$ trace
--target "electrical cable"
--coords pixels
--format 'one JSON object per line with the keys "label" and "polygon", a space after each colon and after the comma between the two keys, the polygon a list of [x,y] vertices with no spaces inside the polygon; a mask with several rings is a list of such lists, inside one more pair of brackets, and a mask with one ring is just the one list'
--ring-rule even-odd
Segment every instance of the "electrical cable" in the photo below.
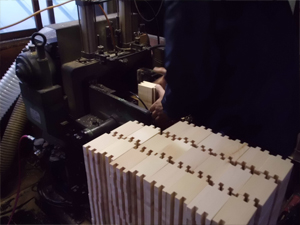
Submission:
{"label": "electrical cable", "polygon": [[9,220],[7,225],[9,225],[11,221],[17,207],[17,205],[19,197],[21,185],[21,157],[20,153],[21,149],[20,147],[22,140],[27,139],[34,140],[34,137],[33,137],[29,135],[23,135],[20,139],[18,145],[18,183],[17,192],[14,205],[12,212],[12,213]]}
{"label": "electrical cable", "polygon": [[103,13],[107,21],[110,31],[111,35],[112,43],[114,47],[115,50],[116,47],[115,40],[113,35],[113,31],[112,28],[111,23],[108,18],[107,15],[104,10],[102,6],[99,4],[99,6]]}
{"label": "electrical cable", "polygon": [[144,106],[147,110],[149,110],[145,104],[140,97],[136,94],[130,91],[129,90],[130,94],[131,94],[135,96],[137,99],[138,97],[138,99]]}
{"label": "electrical cable", "polygon": [[48,7],[38,11],[27,17],[17,22],[10,25],[4,27],[0,27],[0,30],[2,30],[16,25],[23,22],[32,17],[37,15],[42,12],[46,10],[58,7],[71,2],[75,0],[70,0],[68,1],[57,5],[51,6]]}
{"label": "electrical cable", "polygon": [[[159,36],[160,38],[159,31],[159,25],[157,17],[155,12],[153,8],[150,3],[146,0],[144,0],[148,5],[152,11],[154,15],[157,27],[157,44],[160,44],[160,39]],[[162,1],[163,3],[163,0]]]}
{"label": "electrical cable", "polygon": [[75,203],[70,200],[65,199],[63,196],[57,193],[56,197],[59,197],[60,199],[61,200],[55,199],[53,199],[53,196],[48,196],[49,192],[51,194],[55,193],[55,190],[53,186],[49,183],[46,182],[48,182],[47,177],[48,179],[49,174],[45,174],[41,180],[39,182],[37,186],[37,191],[42,200],[46,202],[46,203],[55,207],[62,208],[68,208],[83,207],[83,205],[79,203]]}
{"label": "electrical cable", "polygon": [[159,14],[163,4],[163,0],[161,0],[161,4],[157,12],[153,18],[151,19],[146,19],[141,13],[137,5],[137,4],[136,0],[134,0],[134,3],[138,13],[143,20],[147,22],[152,22],[158,15]]}
{"label": "electrical cable", "polygon": [[44,200],[49,204],[53,206],[61,208],[70,207],[74,207],[72,203],[66,200],[60,200],[62,201],[52,199],[47,196],[43,190],[39,189],[38,190],[39,195],[44,199],[42,200]]}

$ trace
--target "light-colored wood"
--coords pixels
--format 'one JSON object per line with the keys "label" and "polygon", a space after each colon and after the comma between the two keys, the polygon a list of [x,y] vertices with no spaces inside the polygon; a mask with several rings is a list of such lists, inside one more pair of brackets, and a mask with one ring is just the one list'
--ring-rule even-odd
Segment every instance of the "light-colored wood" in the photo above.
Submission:
{"label": "light-colored wood", "polygon": [[177,136],[188,141],[195,143],[197,145],[211,134],[213,134],[212,133],[211,129],[204,129],[206,128],[202,126],[200,127],[193,127],[186,130]]}
{"label": "light-colored wood", "polygon": [[253,205],[248,203],[244,201],[242,197],[240,197],[230,196],[230,197],[223,207],[222,207],[214,217],[212,221],[212,225],[216,225],[223,224],[228,225],[237,224],[246,225],[250,225],[254,224],[254,220],[256,209]]}
{"label": "light-colored wood", "polygon": [[[131,204],[131,191],[135,192],[136,188],[136,186],[132,182],[130,187],[129,183],[130,185],[130,180],[131,174],[130,170],[135,167],[140,164],[145,159],[148,157],[147,152],[143,152],[143,153],[135,149],[132,149],[127,152],[115,160],[110,163],[113,164],[117,164],[117,168],[122,169],[120,168],[124,168],[124,170],[120,171],[120,174],[116,174],[123,179],[116,181],[118,182],[118,186],[123,186],[123,196],[125,207],[126,212],[126,216],[128,216],[129,211],[132,207],[135,208],[135,201],[133,207]],[[165,161],[161,161],[164,165],[168,163]],[[140,167],[138,170],[143,171]],[[147,161],[146,164],[147,166]]]}
{"label": "light-colored wood", "polygon": [[[116,164],[114,167],[114,168],[116,176],[115,181],[115,186],[118,198],[118,202],[117,202],[119,210],[120,210],[120,218],[128,223],[128,224],[131,223],[130,216],[130,210],[126,205],[125,197],[127,197],[128,191],[128,189],[123,187],[123,173],[122,175],[123,168],[120,169],[120,170],[116,168]],[[127,205],[128,207],[128,202]]]}
{"label": "light-colored wood", "polygon": [[[128,122],[111,131],[110,134],[113,135],[117,135],[115,136],[120,137],[120,135],[122,135],[121,137],[126,137],[140,129],[144,127],[143,123],[139,123],[138,121],[128,121]],[[95,140],[97,140],[96,138]]]}
{"label": "light-colored wood", "polygon": [[[133,210],[136,210],[136,202],[135,198],[131,196],[132,191],[136,196],[136,187],[135,183],[133,183],[131,178],[132,174],[131,175],[130,169],[131,169],[137,165],[142,161],[147,158],[147,154],[139,152],[136,156],[128,161],[132,163],[127,163],[127,165],[126,169],[120,171],[120,175],[121,179],[122,180],[118,181],[123,188],[124,207],[126,212],[126,216],[132,217],[131,223],[136,224],[136,215]],[[131,202],[134,201],[133,203]]]}
{"label": "light-colored wood", "polygon": [[132,195],[136,194],[135,200],[136,198],[137,212],[138,217],[137,219],[137,223],[139,224],[143,224],[144,222],[144,214],[143,207],[144,209],[143,188],[143,181],[144,177],[151,176],[169,163],[165,160],[161,159],[157,156],[151,155],[130,170],[132,173],[132,182],[136,182],[136,192],[134,193],[131,192]]}
{"label": "light-colored wood", "polygon": [[118,172],[116,172],[115,165],[110,165],[105,169],[109,170],[109,178],[108,176],[110,188],[112,197],[112,201],[115,215],[115,221],[118,225],[119,222],[120,224],[122,220],[125,220],[126,216],[125,217],[123,209],[124,208],[120,207],[120,200],[122,205],[122,198],[120,199],[117,187],[117,183],[116,181]]}
{"label": "light-colored wood", "polygon": [[99,158],[100,172],[102,192],[102,196],[104,196],[103,201],[105,206],[104,209],[105,213],[107,216],[107,220],[111,222],[109,223],[113,223],[114,221],[112,214],[113,213],[112,210],[113,210],[111,204],[110,205],[111,200],[111,196],[109,193],[109,189],[106,174],[105,160],[105,156],[103,154],[99,153],[97,153]]}
{"label": "light-colored wood", "polygon": [[[84,145],[84,149],[88,148],[91,149],[95,149],[95,154],[102,154],[104,149],[116,142],[119,139],[116,137],[111,136],[113,135],[107,134],[103,134],[103,135],[91,141]],[[104,205],[108,205],[108,199],[107,188],[104,170],[104,164],[102,160],[102,155],[97,155],[99,162],[100,168],[98,167],[100,170],[100,182],[101,184],[97,187],[100,188],[102,193],[101,196],[105,196],[102,199]],[[107,222],[111,222],[112,223],[110,219],[111,210],[113,210],[108,207],[103,208],[103,213],[105,217]],[[88,181],[91,185],[91,187],[94,179],[92,176]],[[90,168],[89,167],[87,171],[90,175]],[[89,190],[90,195],[92,195],[92,190]],[[92,166],[89,164],[88,164],[88,165]]]}
{"label": "light-colored wood", "polygon": [[87,147],[83,147],[83,152],[85,164],[86,173],[88,185],[88,189],[89,193],[88,192],[90,207],[91,215],[91,219],[92,223],[95,223],[95,212],[93,203],[92,186],[92,181],[90,173],[90,166],[91,166],[89,162],[89,146],[85,146]]}
{"label": "light-colored wood", "polygon": [[209,153],[207,152],[203,152],[201,147],[191,147],[191,148],[175,160],[174,159],[175,164],[179,164],[180,163],[189,173],[189,171],[193,171],[206,160],[210,157]]}
{"label": "light-colored wood", "polygon": [[225,155],[223,156],[227,158],[235,154],[239,151],[245,152],[247,150],[243,148],[248,145],[246,144],[248,143],[240,143],[239,140],[233,141],[235,140],[230,140],[227,136],[223,136],[219,133],[215,134],[211,134],[197,145],[203,147],[207,150],[209,150],[213,152],[213,153]]}
{"label": "light-colored wood", "polygon": [[155,88],[156,84],[150,82],[144,81],[138,85],[138,91],[139,97],[143,99],[145,101],[151,102],[155,100],[155,94],[156,96]]}
{"label": "light-colored wood", "polygon": [[185,213],[186,213],[186,219],[189,219],[193,225],[194,224],[208,225],[210,224],[212,219],[222,207],[223,207],[230,197],[226,192],[222,191],[220,191],[216,185],[214,186],[207,185],[191,202],[187,205]]}
{"label": "light-colored wood", "polygon": [[[103,134],[102,136],[89,142],[83,146],[84,150],[88,148],[89,149],[93,149],[93,152],[95,149],[95,154],[102,153],[103,150],[107,147],[114,143],[118,138],[114,137],[109,134]],[[102,187],[103,196],[107,196],[104,199],[104,204],[108,204],[107,191],[106,183],[104,179],[103,173],[103,169],[102,172],[100,176],[102,177],[103,183]],[[113,219],[108,215],[111,215],[113,209],[109,208],[105,208],[104,211],[106,215],[107,221],[111,221]],[[93,196],[93,187],[94,179],[93,175],[89,180],[88,182],[91,184],[89,190],[89,195]],[[91,172],[93,165],[91,167],[91,163],[88,163],[90,159],[88,155],[90,154],[86,155],[87,159],[86,163],[90,165],[86,170],[89,175],[87,176],[91,176]],[[93,206],[92,210],[94,215],[96,214],[96,210],[94,204],[92,204]],[[101,162],[99,162],[101,165],[102,166]]]}
{"label": "light-colored wood", "polygon": [[293,165],[291,162],[291,160],[287,159],[283,160],[281,156],[277,155],[278,156],[269,155],[269,156],[262,166],[259,169],[259,171],[263,172],[265,174],[269,177],[273,177],[274,179],[279,181],[283,181],[288,174],[289,174],[293,167]]}
{"label": "light-colored wood", "polygon": [[170,159],[170,161],[175,162],[176,160],[190,149],[191,149],[191,147],[190,143],[186,143],[182,140],[174,140],[171,144],[162,149],[159,153],[160,154],[165,158],[168,159]]}
{"label": "light-colored wood", "polygon": [[144,207],[144,224],[149,224],[149,225],[154,223],[154,206],[153,208],[154,200],[154,191],[155,181],[154,181],[150,183],[146,180],[144,178],[143,183],[143,189],[144,205],[141,207]]}
{"label": "light-colored wood", "polygon": [[[105,212],[103,205],[104,206],[105,204],[103,200],[104,200],[104,196],[102,195],[103,191],[102,190],[102,186],[100,174],[100,155],[99,153],[95,153],[94,155],[95,161],[94,160],[95,164],[94,163],[96,173],[96,177],[95,181],[97,185],[97,189],[98,203],[98,207],[100,211],[101,216],[100,221],[100,223],[103,223],[108,220],[108,214],[103,213]],[[101,219],[102,217],[102,221]]]}
{"label": "light-colored wood", "polygon": [[130,170],[132,172],[138,171],[137,172],[136,174],[140,176],[144,175],[147,176],[151,176],[169,163],[167,161],[162,159],[157,156],[154,155],[150,155]]}
{"label": "light-colored wood", "polygon": [[263,225],[265,220],[265,218],[269,218],[271,212],[275,197],[275,192],[277,185],[274,179],[272,178],[268,179],[267,180],[263,174],[258,175],[254,174],[253,175],[238,192],[239,195],[244,196],[246,195],[248,200],[249,204],[257,205],[257,212],[255,218],[255,224]]}
{"label": "light-colored wood", "polygon": [[163,186],[154,186],[153,197],[154,195],[154,205],[153,214],[154,224],[162,225],[161,217],[162,219],[162,194]]}
{"label": "light-colored wood", "polygon": [[[130,212],[129,212],[132,206],[131,205],[131,191],[133,191],[136,189],[135,185],[131,184],[132,186],[129,185],[130,183],[131,172],[130,171],[132,168],[136,166],[149,156],[147,151],[141,152],[137,149],[132,149],[127,152],[115,160],[111,162],[112,166],[113,164],[117,165],[117,170],[115,171],[118,171],[117,176],[121,178],[117,180],[117,184],[118,186],[123,188],[122,194],[125,207],[125,215],[130,218]],[[123,167],[123,170],[119,170],[122,169]]]}
{"label": "light-colored wood", "polygon": [[[148,109],[150,108],[152,104],[156,101],[156,90],[155,88],[156,84],[144,81],[139,84],[138,85],[138,95],[140,99],[144,102]],[[140,100],[139,103],[138,103],[140,107],[144,107]]]}
{"label": "light-colored wood", "polygon": [[149,139],[145,142],[141,144],[138,148],[138,149],[143,151],[147,151],[151,150],[152,152],[152,154],[158,153],[159,152],[167,146],[171,144],[172,144],[173,141],[170,139],[164,137],[166,136],[158,134]]}
{"label": "light-colored wood", "polygon": [[117,169],[119,170],[124,167],[124,171],[127,172],[132,168],[141,162],[145,159],[146,159],[148,155],[147,156],[148,152],[147,151],[143,152],[141,152],[137,149],[131,149],[116,159],[115,159],[110,163],[114,165],[115,164],[117,165]]}
{"label": "light-colored wood", "polygon": [[254,148],[250,147],[242,156],[238,158],[237,163],[243,165],[248,168],[253,172],[259,173],[264,172],[259,170],[269,157],[270,156],[268,151],[261,151],[261,149],[259,148]]}
{"label": "light-colored wood", "polygon": [[[108,188],[108,197],[109,199],[111,195],[111,199],[108,204],[112,204],[111,208],[114,209],[116,223],[119,223],[119,215],[120,213],[123,220],[124,218],[129,215],[124,215],[124,210],[118,210],[119,208],[119,202],[123,203],[122,202],[120,198],[120,200],[117,199],[118,193],[116,189],[114,188],[118,185],[115,183],[115,175],[114,164],[113,160],[117,159],[119,157],[127,152],[135,146],[134,142],[129,142],[130,138],[129,136],[129,139],[124,140],[122,139],[117,140],[116,142],[105,149],[104,152],[106,153],[105,157],[106,169],[106,177]],[[139,141],[143,142],[147,140],[159,132],[159,129],[154,129],[153,127],[145,126],[136,132],[131,135],[131,137],[138,137]]]}
{"label": "light-colored wood", "polygon": [[252,175],[249,169],[242,170],[240,166],[238,164],[237,166],[229,165],[220,177],[216,179],[211,178],[216,185],[218,185],[226,192],[230,194],[236,194],[244,185],[250,178]]}
{"label": "light-colored wood", "polygon": [[92,196],[94,196],[92,200],[92,203],[94,207],[95,219],[95,221],[98,225],[100,222],[100,220],[103,220],[101,216],[99,207],[98,202],[98,198],[99,198],[97,189],[97,185],[96,181],[92,178],[96,177],[95,161],[95,153],[94,155],[95,150],[96,149],[89,151],[89,158],[88,158],[90,166],[90,175],[92,179],[90,180],[91,182],[91,187],[92,185],[91,192]]}
{"label": "light-colored wood", "polygon": [[215,156],[211,155],[201,164],[197,167],[195,169],[195,173],[201,174],[201,177],[204,177],[212,181],[216,181],[228,168],[232,166],[229,161],[225,160],[222,160],[219,156]]}
{"label": "light-colored wood", "polygon": [[[292,169],[292,163],[277,156],[272,156],[266,151],[262,151],[258,148],[249,148],[247,144],[231,140],[227,137],[219,134],[214,134],[208,129],[196,127],[192,124],[180,122],[173,130],[173,134],[169,131],[160,136],[160,130],[150,126],[143,126],[135,121],[125,124],[109,134],[105,134],[83,146],[83,151],[86,170],[92,218],[92,223],[97,224],[226,224],[238,223],[249,224],[272,224],[276,222]],[[202,141],[198,144],[190,138],[194,136]]]}
{"label": "light-colored wood", "polygon": [[134,147],[134,143],[132,142],[128,142],[127,140],[119,139],[113,144],[108,147],[104,150],[103,159],[105,163],[105,173],[106,171],[105,178],[104,178],[106,182],[108,189],[107,187],[108,193],[107,191],[108,196],[108,200],[109,208],[113,210],[112,211],[114,215],[115,221],[115,223],[119,224],[119,212],[117,206],[117,198],[115,190],[111,188],[114,188],[113,182],[114,182],[115,175],[114,173],[110,174],[111,169],[111,161],[117,158],[128,151]]}
{"label": "light-colored wood", "polygon": [[151,176],[145,177],[144,180],[144,196],[145,200],[144,203],[146,210],[150,211],[151,206],[153,206],[153,209],[151,209],[151,215],[146,216],[146,212],[145,215],[145,224],[161,224],[161,192],[163,188],[163,184],[168,178],[172,177],[178,173],[179,172],[181,172],[181,174],[185,174],[185,172],[181,170],[174,165],[170,164],[168,164],[156,173]]}
{"label": "light-colored wood", "polygon": [[224,154],[224,157],[228,158],[233,164],[236,164],[238,159],[246,152],[249,150],[249,146],[248,145],[244,145],[244,146],[236,151],[228,152],[226,153],[228,154]]}
{"label": "light-colored wood", "polygon": [[171,126],[165,130],[164,129],[164,133],[168,134],[168,136],[174,137],[178,138],[176,137],[181,137],[182,139],[182,134],[185,134],[183,133],[191,128],[194,128],[194,125],[192,124],[188,124],[188,122],[184,121],[185,122],[180,121],[175,124]]}
{"label": "light-colored wood", "polygon": [[135,144],[133,142],[129,142],[126,140],[122,139],[118,139],[115,143],[109,146],[103,150],[103,153],[106,153],[106,157],[110,157],[111,155],[111,160],[117,159],[119,157],[123,154],[130,150],[131,149],[135,147]]}
{"label": "light-colored wood", "polygon": [[[86,144],[85,146],[90,146],[90,148],[93,148],[97,150],[95,150],[95,154],[100,154],[100,158],[99,156],[97,156],[99,161],[100,168],[99,168],[101,172],[100,173],[101,186],[98,186],[102,188],[103,203],[107,206],[103,210],[105,213],[107,221],[110,221],[110,223],[114,223],[114,209],[112,204],[112,200],[110,190],[108,185],[109,183],[107,180],[105,162],[105,157],[103,154],[111,148],[109,148],[112,144],[112,149],[116,149],[113,147],[118,147],[118,143],[122,142],[122,144],[124,140],[120,140],[116,137],[114,137],[108,134],[105,134],[100,137]],[[90,182],[92,186],[93,182],[90,178]],[[129,143],[132,145],[133,147],[133,143]],[[91,192],[93,194],[92,189]]]}
{"label": "light-colored wood", "polygon": [[180,169],[176,166],[171,164],[169,164],[164,167],[157,173],[149,178],[148,181],[156,181],[154,188],[153,194],[154,198],[154,224],[162,224],[162,217],[165,215],[166,205],[165,199],[164,188],[168,188],[174,184],[183,177],[186,173],[184,170]]}
{"label": "light-colored wood", "polygon": [[138,142],[142,143],[153,137],[155,135],[160,133],[160,129],[155,127],[151,125],[152,126],[145,126],[137,131],[128,136],[127,140],[133,138],[133,141],[140,141]]}
{"label": "light-colored wood", "polygon": [[292,171],[293,165],[289,159],[287,159],[283,160],[279,155],[276,156],[270,155],[263,165],[257,170],[264,172],[267,176],[268,177],[273,177],[276,181],[278,184],[277,191],[276,189],[275,199],[270,217],[268,225],[269,224],[275,224],[279,215],[281,207],[290,177]]}
{"label": "light-colored wood", "polygon": [[95,152],[100,152],[105,148],[112,144],[116,141],[118,140],[118,138],[106,133],[99,137],[87,143],[82,147],[86,148],[89,147],[90,149],[94,149],[97,151]]}
{"label": "light-colored wood", "polygon": [[[202,191],[208,184],[205,179],[201,179],[194,174],[186,173],[183,177],[170,187],[165,189],[164,191],[166,195],[166,203],[167,207],[166,209],[165,220],[166,224],[173,224],[175,220],[177,224],[182,224],[184,216],[183,214],[184,210],[184,206],[183,203],[188,204],[192,201],[194,197]],[[176,193],[176,197],[172,193]],[[175,202],[172,205],[171,202]]]}

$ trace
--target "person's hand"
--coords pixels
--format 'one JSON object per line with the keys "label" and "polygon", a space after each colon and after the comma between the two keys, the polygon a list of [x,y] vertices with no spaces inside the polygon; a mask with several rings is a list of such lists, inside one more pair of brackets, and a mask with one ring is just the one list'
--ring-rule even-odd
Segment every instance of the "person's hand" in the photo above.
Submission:
{"label": "person's hand", "polygon": [[155,121],[159,120],[160,118],[164,116],[163,107],[161,102],[165,93],[165,91],[162,87],[162,86],[158,84],[155,86],[156,92],[158,95],[158,99],[153,104],[150,108],[151,113],[152,111],[152,116]]}
{"label": "person's hand", "polygon": [[154,66],[153,71],[159,74],[163,75],[163,76],[159,78],[155,81],[153,82],[160,85],[160,87],[161,85],[164,90],[166,86],[166,84],[165,75],[167,71],[166,70],[164,67],[155,67]]}
{"label": "person's hand", "polygon": [[156,87],[156,91],[159,97],[158,98],[156,102],[150,107],[150,111],[152,112],[152,116],[154,120],[155,125],[163,129],[164,129],[170,126],[175,122],[171,120],[170,120],[166,114],[164,113],[162,104],[161,102],[165,93],[165,90],[160,86],[162,85],[157,84]]}

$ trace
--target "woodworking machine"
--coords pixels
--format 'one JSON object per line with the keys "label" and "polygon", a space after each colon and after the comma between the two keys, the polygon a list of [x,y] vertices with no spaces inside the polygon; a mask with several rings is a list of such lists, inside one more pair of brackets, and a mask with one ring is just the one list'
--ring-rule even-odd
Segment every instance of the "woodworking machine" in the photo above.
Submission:
{"label": "woodworking machine", "polygon": [[[147,110],[138,106],[135,99],[131,98],[132,93],[137,93],[137,69],[142,68],[152,68],[152,52],[154,48],[149,46],[149,40],[143,25],[139,25],[137,15],[131,12],[131,2],[126,0],[118,0],[118,13],[108,15],[110,26],[104,16],[95,16],[95,8],[104,0],[75,0],[78,8],[78,21],[50,25],[33,34],[31,38],[32,44],[19,55],[16,61],[16,73],[20,81],[20,85],[28,119],[42,130],[44,139],[55,147],[55,152],[52,148],[51,157],[55,162],[50,169],[53,174],[49,173],[55,184],[46,182],[41,189],[46,196],[49,191],[44,189],[51,188],[52,193],[57,193],[59,198],[63,198],[68,202],[82,206],[87,200],[86,179],[82,153],[82,145],[104,133],[109,131],[130,120],[137,120],[146,124],[151,124],[151,113]],[[62,162],[57,168],[57,161]]]}

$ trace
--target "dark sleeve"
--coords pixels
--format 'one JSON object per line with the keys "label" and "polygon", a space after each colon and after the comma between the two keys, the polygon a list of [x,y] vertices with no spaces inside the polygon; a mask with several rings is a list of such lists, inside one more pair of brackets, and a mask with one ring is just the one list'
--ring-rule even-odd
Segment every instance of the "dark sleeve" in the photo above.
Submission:
{"label": "dark sleeve", "polygon": [[[166,40],[165,57],[165,66],[167,70],[166,78],[167,84],[165,95],[162,102],[164,110],[170,118],[177,118],[189,114],[195,104],[198,104],[205,100],[211,93],[215,79],[215,72],[217,55],[213,45],[213,40],[211,24],[212,24],[211,3],[207,1],[166,1],[165,24],[165,36]],[[215,62],[210,61],[212,54]]]}

